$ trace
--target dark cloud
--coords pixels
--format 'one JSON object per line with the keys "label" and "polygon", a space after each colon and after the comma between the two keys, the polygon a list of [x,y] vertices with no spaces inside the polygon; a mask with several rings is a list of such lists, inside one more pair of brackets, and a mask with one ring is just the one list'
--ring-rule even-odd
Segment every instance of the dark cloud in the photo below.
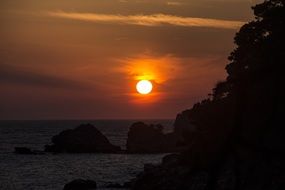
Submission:
{"label": "dark cloud", "polygon": [[81,82],[75,81],[68,79],[62,78],[57,76],[53,76],[45,74],[41,74],[38,72],[29,71],[28,69],[24,68],[22,68],[4,64],[0,64],[0,83],[12,84],[33,85],[44,87],[53,88],[75,89],[87,89],[91,87]]}

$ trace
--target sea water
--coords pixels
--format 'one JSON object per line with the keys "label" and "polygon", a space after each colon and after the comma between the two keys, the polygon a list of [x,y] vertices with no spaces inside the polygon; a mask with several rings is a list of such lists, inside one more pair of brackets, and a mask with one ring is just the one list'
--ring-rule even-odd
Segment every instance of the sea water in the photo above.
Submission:
{"label": "sea water", "polygon": [[[142,170],[145,163],[151,163],[155,164],[160,162],[164,154],[101,154],[97,153],[89,154],[58,154],[30,155],[21,155],[13,153],[15,147],[19,146],[23,147],[27,147],[32,149],[43,150],[45,145],[51,143],[51,137],[66,129],[70,129],[84,123],[91,123],[105,135],[113,144],[118,145],[125,149],[127,135],[130,125],[139,120],[70,120],[50,121],[0,121],[0,189],[7,190],[62,190],[64,185],[73,180],[78,178],[95,180],[100,188],[97,189],[106,189],[105,186],[111,183],[123,183],[135,177]],[[165,126],[165,131],[172,131],[173,120],[142,120],[148,124],[152,123],[155,124],[159,123]]]}

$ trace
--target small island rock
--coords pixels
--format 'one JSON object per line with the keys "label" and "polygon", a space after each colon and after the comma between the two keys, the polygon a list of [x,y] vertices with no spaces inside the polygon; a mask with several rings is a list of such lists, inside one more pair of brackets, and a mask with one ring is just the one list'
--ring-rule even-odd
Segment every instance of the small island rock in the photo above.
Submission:
{"label": "small island rock", "polygon": [[46,145],[45,147],[45,151],[50,152],[54,152],[59,153],[57,152],[78,153],[115,153],[121,150],[122,149],[118,146],[112,145],[106,137],[97,129],[92,125],[90,124],[83,124],[73,129],[71,129],[63,131],[57,135],[52,138],[52,145]]}
{"label": "small island rock", "polygon": [[158,124],[159,125],[148,125],[142,122],[135,122],[130,128],[128,133],[127,146],[126,144],[127,149],[127,153],[161,153],[174,152],[178,151],[178,147],[176,147],[176,137],[174,133],[170,133],[166,134],[163,133],[163,126]]}

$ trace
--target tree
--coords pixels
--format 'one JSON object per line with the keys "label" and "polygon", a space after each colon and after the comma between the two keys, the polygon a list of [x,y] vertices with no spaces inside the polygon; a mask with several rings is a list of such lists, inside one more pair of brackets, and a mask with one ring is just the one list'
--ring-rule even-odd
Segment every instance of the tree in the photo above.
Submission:
{"label": "tree", "polygon": [[285,34],[285,15],[284,0],[264,0],[266,1],[253,7],[255,16],[255,20],[244,25],[236,35],[235,40],[237,47],[231,54],[229,57],[230,63],[226,67],[228,74],[227,82],[235,87],[239,85],[245,85],[242,83],[253,83],[265,77],[271,78],[273,76],[280,73],[283,69],[283,62],[285,54],[284,46],[285,44],[284,38]]}
{"label": "tree", "polygon": [[225,81],[220,81],[220,83],[219,81],[213,89],[212,90],[213,92],[212,97],[213,95],[213,100],[217,100],[227,97],[227,96],[229,92],[229,86],[227,82]]}
{"label": "tree", "polygon": [[[223,154],[225,158],[231,152],[235,151],[235,146],[246,146],[254,152],[260,152],[263,157],[262,159],[271,162],[273,155],[277,154],[282,155],[285,153],[284,146],[278,146],[285,143],[281,137],[285,134],[285,131],[278,122],[283,118],[284,98],[285,93],[283,81],[284,81],[285,47],[285,0],[265,0],[264,2],[253,7],[255,19],[241,27],[240,31],[236,35],[234,40],[237,47],[229,56],[230,63],[225,67],[228,74],[227,80],[217,84],[213,91],[213,100],[219,99],[227,93],[227,98],[232,98],[233,104],[235,111],[234,126],[228,142],[225,146]],[[217,182],[215,177],[223,163],[221,162],[213,167],[211,177],[207,189],[214,189]],[[272,184],[270,171],[273,170],[269,164],[268,171],[264,170],[264,174],[263,189],[269,189]],[[238,156],[236,156],[236,185],[235,189],[242,189],[241,184],[241,177],[239,171],[240,164]],[[270,136],[276,139],[270,139],[268,134],[274,134]]]}

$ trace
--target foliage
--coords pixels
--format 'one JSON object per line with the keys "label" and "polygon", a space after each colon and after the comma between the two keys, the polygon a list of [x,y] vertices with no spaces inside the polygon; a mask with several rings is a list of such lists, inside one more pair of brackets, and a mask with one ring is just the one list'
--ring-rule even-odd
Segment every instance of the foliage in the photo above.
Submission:
{"label": "foliage", "polygon": [[228,74],[227,80],[223,82],[219,82],[213,90],[213,98],[214,100],[223,98],[226,95],[231,95],[236,93],[238,88],[246,88],[246,86],[255,85],[253,84],[265,80],[271,80],[280,75],[283,69],[285,53],[284,47],[285,43],[285,0],[267,0],[253,7],[253,10],[255,15],[255,19],[241,27],[240,31],[236,35],[234,41],[237,47],[230,55],[229,58],[230,63],[225,67]]}

